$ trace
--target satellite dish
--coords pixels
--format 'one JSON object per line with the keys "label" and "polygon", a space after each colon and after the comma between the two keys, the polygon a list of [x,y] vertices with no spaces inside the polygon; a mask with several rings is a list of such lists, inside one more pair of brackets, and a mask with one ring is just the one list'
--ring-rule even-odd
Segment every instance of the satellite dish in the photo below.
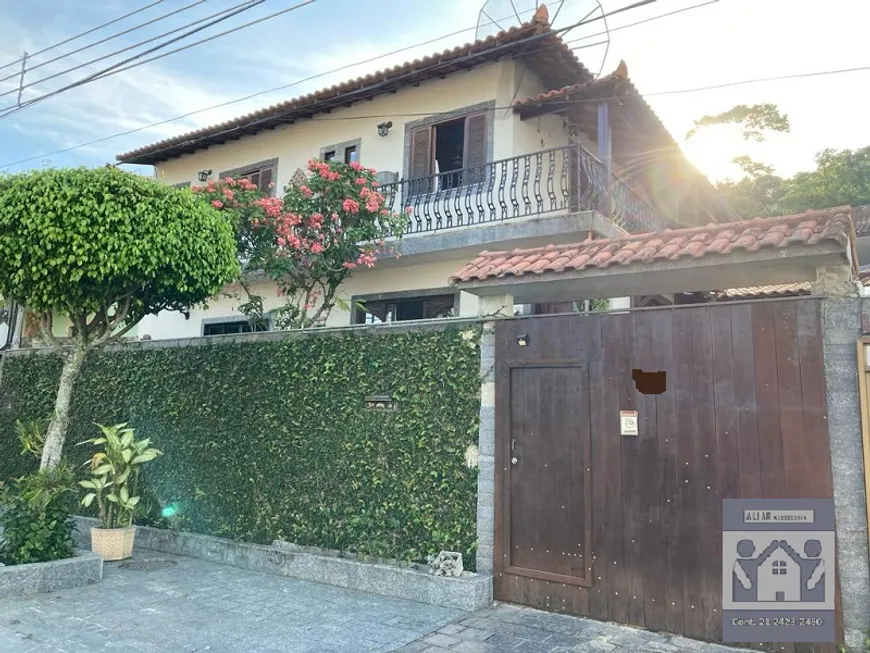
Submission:
{"label": "satellite dish", "polygon": [[605,13],[600,0],[555,0],[545,3],[540,0],[485,0],[479,14],[475,39],[483,39],[536,19],[548,22],[554,30],[563,30],[559,34],[588,69],[600,76],[604,67],[609,50],[610,36]]}

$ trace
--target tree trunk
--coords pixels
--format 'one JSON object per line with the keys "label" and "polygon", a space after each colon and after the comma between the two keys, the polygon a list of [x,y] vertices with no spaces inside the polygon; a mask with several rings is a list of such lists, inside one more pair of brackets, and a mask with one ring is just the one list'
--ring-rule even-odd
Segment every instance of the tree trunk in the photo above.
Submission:
{"label": "tree trunk", "polygon": [[69,353],[65,360],[61,373],[59,386],[55,404],[55,410],[47,430],[41,461],[40,469],[54,469],[60,464],[64,444],[67,434],[72,393],[74,384],[88,351],[84,346],[79,345]]}

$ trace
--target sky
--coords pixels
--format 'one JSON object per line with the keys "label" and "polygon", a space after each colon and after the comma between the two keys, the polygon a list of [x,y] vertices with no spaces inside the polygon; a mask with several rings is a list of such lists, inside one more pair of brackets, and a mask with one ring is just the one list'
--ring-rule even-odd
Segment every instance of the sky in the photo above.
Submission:
{"label": "sky", "polygon": [[[603,43],[601,19],[566,33],[581,60],[594,72],[609,73],[625,59],[630,77],[697,167],[714,181],[740,174],[730,159],[744,153],[774,166],[782,176],[814,168],[813,155],[825,148],[858,148],[870,145],[870,120],[866,119],[870,71],[758,83],[692,93],[669,92],[750,79],[870,65],[870,52],[866,47],[866,25],[870,23],[870,3],[865,0],[723,0],[638,25],[629,24],[702,3],[706,0],[660,0],[609,17],[610,43]],[[485,0],[317,0],[300,8],[235,33],[63,93],[0,118],[0,171],[13,172],[41,166],[104,165],[120,153],[161,139],[219,122],[320,88],[473,40],[479,20],[485,35],[517,23],[511,4],[527,19],[536,0],[489,0],[485,8],[497,25],[479,16]],[[94,64],[88,61],[239,4],[240,0],[165,0],[144,12],[28,60],[29,68],[138,24],[194,4],[171,17],[26,73],[22,100],[27,101],[71,83],[163,39]],[[150,0],[0,0],[0,66],[148,4]],[[790,118],[791,132],[773,135],[763,143],[745,142],[734,126],[709,128],[686,142],[685,135],[699,116],[723,112],[736,104],[774,103]],[[182,42],[187,43],[298,4],[300,0],[266,0],[262,4]],[[565,0],[554,23],[559,28],[602,14],[597,0]],[[0,71],[0,109],[15,105],[21,63],[13,63]],[[282,85],[287,88],[153,127],[147,125]],[[142,127],[141,131],[57,154],[45,154]],[[415,45],[409,50],[331,74],[325,72]],[[632,4],[631,0],[600,0],[604,13]],[[81,65],[81,69],[42,82],[44,77]],[[464,29],[468,30],[425,45],[416,45]],[[552,18],[561,2],[547,2]]]}

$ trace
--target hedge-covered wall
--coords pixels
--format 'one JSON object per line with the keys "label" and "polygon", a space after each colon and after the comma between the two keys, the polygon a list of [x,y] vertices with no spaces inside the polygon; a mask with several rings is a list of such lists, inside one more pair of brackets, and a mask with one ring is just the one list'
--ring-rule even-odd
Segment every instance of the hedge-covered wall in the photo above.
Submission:
{"label": "hedge-covered wall", "polygon": [[[477,330],[451,328],[445,331],[327,334],[282,339],[168,348],[127,347],[91,355],[74,390],[70,436],[65,451],[74,463],[88,458],[86,448],[73,445],[95,435],[94,423],[130,422],[141,437],[148,437],[166,454],[150,465],[145,483],[152,517],[168,505],[178,509],[169,525],[186,530],[260,543],[278,540],[417,561],[440,549],[463,551],[466,565],[473,567],[476,542],[476,470],[465,466],[466,449],[477,441],[479,402],[479,354]],[[3,360],[0,408],[0,479],[19,474],[32,462],[21,455],[13,426],[15,419],[42,419],[51,414],[60,366],[59,359],[45,355],[15,355]],[[365,396],[392,394],[396,411],[366,410]]]}

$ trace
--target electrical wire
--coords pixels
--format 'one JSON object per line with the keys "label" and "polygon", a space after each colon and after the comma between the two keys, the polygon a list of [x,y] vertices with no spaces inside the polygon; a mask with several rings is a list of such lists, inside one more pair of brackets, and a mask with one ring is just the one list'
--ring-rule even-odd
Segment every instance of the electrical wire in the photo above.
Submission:
{"label": "electrical wire", "polygon": [[[210,20],[233,11],[233,13],[220,19],[224,20],[240,13],[239,9],[247,10],[264,2],[266,0],[246,0],[241,3],[191,22],[179,27],[108,54],[101,56],[78,65],[5,92],[0,93],[0,98],[34,86],[106,59],[114,57],[122,53],[139,47],[143,45],[198,24],[205,20]],[[110,70],[116,67],[162,48],[193,33],[197,32],[220,21],[216,21],[208,25],[193,30],[182,36],[159,45],[104,70]],[[16,108],[20,105],[8,106],[1,110],[5,111]],[[198,0],[198,2],[187,6],[191,7],[206,0]]]}
{"label": "electrical wire", "polygon": [[216,19],[205,25],[196,28],[105,69],[55,91],[40,96],[0,114],[0,119],[16,113],[22,109],[77,87],[120,73],[216,39],[275,17],[304,7],[312,4],[318,0],[305,0],[285,9],[233,28],[144,60],[128,65],[124,65],[176,42],[265,2],[265,0],[252,0],[251,4],[247,4],[229,14]]}
{"label": "electrical wire", "polygon": [[[466,61],[484,56],[490,57],[497,52],[522,44],[536,42],[573,29],[587,22],[585,19],[558,29],[553,29],[516,41],[500,45],[481,52],[471,53],[457,59],[452,59],[446,62],[438,62],[422,69],[418,69],[355,91],[351,91],[343,97],[354,96],[361,93],[367,93],[384,86],[440,67],[451,66],[459,62]],[[316,101],[300,107],[293,107],[286,111],[208,135],[209,139],[248,129],[264,122],[272,121],[291,111],[295,111],[316,105]],[[184,141],[149,152],[149,155],[158,154],[163,151],[188,144],[196,141]],[[641,6],[657,0],[641,0],[633,5],[616,10],[611,13],[620,13],[630,8]],[[602,18],[600,15],[588,21],[593,22]],[[516,56],[520,56],[527,53],[518,53]]]}
{"label": "electrical wire", "polygon": [[[31,73],[38,69],[69,57],[109,41],[165,19],[182,12],[197,6],[208,0],[196,0],[195,2],[153,19],[137,25],[94,42],[35,65],[31,66],[26,69],[26,73]],[[42,79],[21,88],[26,88],[32,85],[71,71],[83,66],[78,66],[48,78]],[[18,71],[17,73],[0,78],[0,83],[19,76]],[[136,46],[129,47],[96,60],[97,61],[114,55]],[[161,36],[157,36],[149,40],[155,40]],[[28,59],[32,59],[34,55],[28,55]]]}
{"label": "electrical wire", "polygon": [[751,84],[792,79],[798,79],[856,72],[870,70],[870,66],[862,66],[858,67],[803,73],[799,73],[742,80],[700,87],[675,90],[661,91],[644,94],[647,96],[657,96],[685,94],[713,90]]}
{"label": "electrical wire", "polygon": [[[209,111],[229,106],[271,93],[287,89],[323,77],[340,72],[427,45],[495,23],[494,19],[486,23],[473,25],[436,37],[363,60],[348,64],[301,79],[230,100],[159,121],[64,148],[28,157],[0,165],[0,169],[3,169],[41,159],[66,153],[126,136],[138,133]],[[598,98],[594,101],[602,101],[624,99],[623,98]],[[342,119],[349,120],[354,118],[323,117],[318,120],[330,119]],[[565,102],[575,103],[589,102],[582,100],[573,100]],[[428,112],[411,115],[440,115]],[[376,117],[396,117],[397,114]],[[636,23],[641,24],[654,18]],[[613,29],[622,29],[629,26],[624,26]],[[500,109],[512,109],[513,106]]]}
{"label": "electrical wire", "polygon": [[[31,58],[37,56],[101,29],[110,25],[121,21],[127,18],[164,2],[166,0],[156,0],[149,4],[119,17],[59,42],[28,55],[27,58]],[[1,70],[21,62],[26,58],[21,57],[16,60],[0,66]]]}
{"label": "electrical wire", "polygon": [[717,4],[721,0],[709,0],[706,2],[700,3],[647,18],[646,19],[611,28],[608,30],[591,34],[565,41],[566,44],[570,44],[600,36],[607,35],[617,31],[637,26],[663,18],[669,17],[681,13],[713,4]]}

